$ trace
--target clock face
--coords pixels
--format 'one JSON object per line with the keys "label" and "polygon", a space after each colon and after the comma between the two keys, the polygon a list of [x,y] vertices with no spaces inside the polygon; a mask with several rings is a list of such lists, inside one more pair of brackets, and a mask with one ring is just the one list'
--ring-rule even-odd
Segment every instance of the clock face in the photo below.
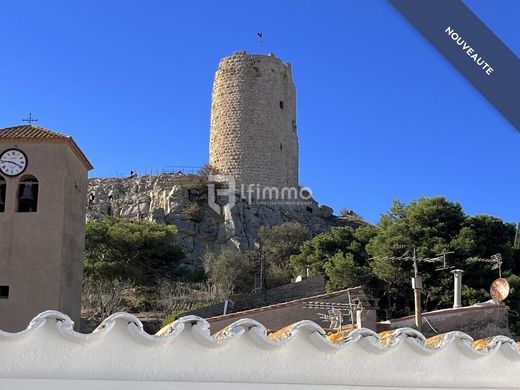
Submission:
{"label": "clock face", "polygon": [[22,173],[26,169],[27,163],[27,158],[25,154],[21,150],[15,149],[10,149],[3,152],[0,156],[0,171],[4,174],[8,176],[16,176]]}

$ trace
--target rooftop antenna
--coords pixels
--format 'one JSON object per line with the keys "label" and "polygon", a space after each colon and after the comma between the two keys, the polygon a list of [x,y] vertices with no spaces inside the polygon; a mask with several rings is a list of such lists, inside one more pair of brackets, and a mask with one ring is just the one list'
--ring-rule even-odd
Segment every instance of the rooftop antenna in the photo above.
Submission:
{"label": "rooftop antenna", "polygon": [[480,262],[492,264],[491,270],[495,270],[498,269],[499,273],[499,278],[493,281],[490,288],[490,294],[493,299],[494,300],[501,303],[506,299],[509,294],[510,290],[510,286],[508,282],[505,278],[502,278],[501,268],[503,263],[502,255],[499,253],[493,255],[488,258],[472,258],[468,259],[468,262]]}
{"label": "rooftop antenna", "polygon": [[21,120],[24,122],[28,122],[28,123],[31,127],[33,122],[37,122],[39,120],[33,117],[31,112],[29,112],[28,116],[29,117]]}
{"label": "rooftop antenna", "polygon": [[347,303],[325,302],[309,302],[303,307],[305,308],[323,311],[326,310],[327,314],[319,312],[317,314],[322,321],[330,321],[329,329],[341,331],[344,320],[344,317],[349,317],[354,326],[354,313],[363,309],[362,303]]}
{"label": "rooftop antenna", "polygon": [[447,270],[455,268],[454,266],[448,267],[447,262],[447,255],[455,253],[454,251],[450,251],[448,252],[444,252],[437,254],[437,255],[439,259],[442,258],[443,264],[441,267],[435,269],[437,271]]}
{"label": "rooftop antenna", "polygon": [[502,278],[501,268],[503,261],[502,256],[500,253],[493,255],[489,258],[473,258],[469,259],[469,262],[481,262],[494,264],[493,265],[490,270],[494,270],[498,269],[499,273],[499,278]]}
{"label": "rooftop antenna", "polygon": [[438,270],[447,269],[446,264],[446,255],[451,252],[444,252],[432,258],[417,258],[416,253],[416,245],[408,245],[398,244],[394,246],[397,249],[401,249],[406,248],[406,249],[402,256],[377,256],[370,259],[378,259],[400,261],[411,261],[413,264],[414,275],[411,280],[414,293],[415,324],[418,331],[422,331],[422,306],[421,302],[422,278],[419,273],[418,267],[418,263],[423,262],[435,263],[436,262],[443,262],[444,266],[437,269]]}

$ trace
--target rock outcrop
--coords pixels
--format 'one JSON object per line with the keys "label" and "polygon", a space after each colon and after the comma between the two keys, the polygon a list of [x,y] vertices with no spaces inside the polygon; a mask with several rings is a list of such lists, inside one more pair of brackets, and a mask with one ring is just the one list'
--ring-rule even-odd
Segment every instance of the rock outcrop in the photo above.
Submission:
{"label": "rock outcrop", "polygon": [[325,231],[334,226],[357,226],[365,222],[355,216],[345,218],[335,217],[330,207],[320,205],[312,199],[304,204],[290,205],[249,203],[237,194],[235,198],[235,207],[225,208],[221,216],[208,206],[207,195],[208,190],[206,176],[188,175],[178,173],[128,178],[97,178],[89,180],[89,197],[87,213],[87,220],[95,220],[111,215],[130,220],[144,219],[159,223],[176,225],[178,229],[178,239],[186,254],[186,266],[195,268],[199,265],[203,254],[206,250],[218,251],[224,248],[232,248],[242,251],[253,248],[258,239],[258,230],[260,226],[272,226],[287,222],[298,222],[307,228],[314,235]]}

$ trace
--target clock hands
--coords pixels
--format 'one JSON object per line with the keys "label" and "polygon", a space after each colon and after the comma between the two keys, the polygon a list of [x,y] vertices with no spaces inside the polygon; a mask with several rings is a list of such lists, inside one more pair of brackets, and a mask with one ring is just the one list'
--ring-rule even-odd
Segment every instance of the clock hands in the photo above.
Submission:
{"label": "clock hands", "polygon": [[6,160],[0,160],[0,162],[5,163],[10,163],[15,165],[21,168],[23,168],[23,166],[19,164],[12,161]]}

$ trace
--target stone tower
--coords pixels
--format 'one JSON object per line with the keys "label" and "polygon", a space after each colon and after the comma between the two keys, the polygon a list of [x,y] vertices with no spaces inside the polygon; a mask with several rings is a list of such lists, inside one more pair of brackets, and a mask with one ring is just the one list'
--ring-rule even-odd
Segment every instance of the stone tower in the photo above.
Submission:
{"label": "stone tower", "polygon": [[53,309],[68,314],[79,327],[82,287],[83,257],[84,252],[87,173],[93,167],[71,137],[33,125],[21,125],[0,130],[0,329],[6,331],[19,331],[27,327],[30,321],[42,311]]}
{"label": "stone tower", "polygon": [[241,51],[221,60],[214,79],[212,95],[209,163],[221,174],[234,176],[239,184],[245,185],[256,184],[265,187],[298,187],[298,146],[295,104],[295,87],[292,79],[290,63],[285,64],[273,55],[253,55]]}

